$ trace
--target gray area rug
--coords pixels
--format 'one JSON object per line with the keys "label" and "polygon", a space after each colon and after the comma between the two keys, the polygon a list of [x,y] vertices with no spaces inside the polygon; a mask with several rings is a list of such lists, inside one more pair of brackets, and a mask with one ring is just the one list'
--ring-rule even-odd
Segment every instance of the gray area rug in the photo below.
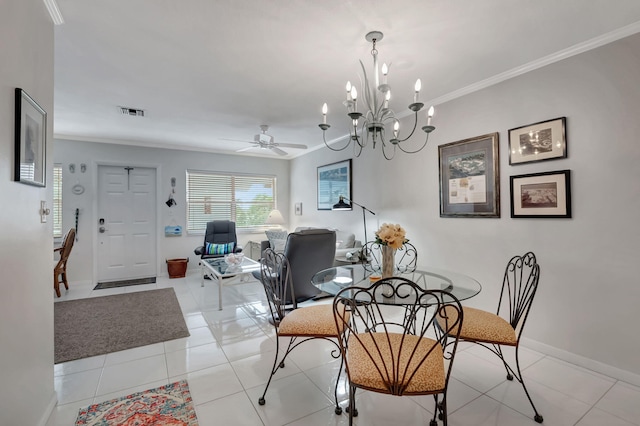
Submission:
{"label": "gray area rug", "polygon": [[173,288],[161,289],[59,302],[54,303],[54,344],[55,350],[54,363],[58,363],[109,353],[146,345],[186,337],[190,335]]}

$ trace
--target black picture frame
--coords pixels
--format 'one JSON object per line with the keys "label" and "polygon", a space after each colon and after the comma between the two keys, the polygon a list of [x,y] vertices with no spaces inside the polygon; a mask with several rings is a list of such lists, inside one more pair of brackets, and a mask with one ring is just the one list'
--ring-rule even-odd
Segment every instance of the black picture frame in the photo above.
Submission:
{"label": "black picture frame", "polygon": [[352,198],[352,159],[341,161],[317,167],[317,210],[332,210],[333,205],[339,202],[340,195],[350,199]]}
{"label": "black picture frame", "polygon": [[557,118],[510,129],[508,133],[509,137],[509,164],[512,165],[543,161],[555,159],[567,158],[566,116]]}
{"label": "black picture frame", "polygon": [[511,214],[511,218],[572,218],[571,199],[571,175],[570,170],[559,170],[546,172],[520,175],[510,176]]}
{"label": "black picture frame", "polygon": [[46,145],[47,123],[47,114],[22,88],[15,88],[15,149],[14,180],[21,183],[41,187],[46,187]]}
{"label": "black picture frame", "polygon": [[440,217],[477,217],[496,218],[500,216],[499,159],[499,132],[495,132],[439,146],[440,194]]}

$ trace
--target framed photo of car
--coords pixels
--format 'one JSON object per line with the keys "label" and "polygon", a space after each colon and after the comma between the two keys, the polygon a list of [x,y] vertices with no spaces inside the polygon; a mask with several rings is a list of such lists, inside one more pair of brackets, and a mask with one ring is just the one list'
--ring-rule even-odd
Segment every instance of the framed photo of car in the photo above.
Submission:
{"label": "framed photo of car", "polygon": [[509,164],[511,165],[534,162],[567,157],[566,117],[560,117],[554,119],[519,127],[509,130]]}
{"label": "framed photo of car", "polygon": [[513,176],[510,177],[511,211],[511,218],[572,218],[571,205],[570,170],[560,170],[547,172]]}

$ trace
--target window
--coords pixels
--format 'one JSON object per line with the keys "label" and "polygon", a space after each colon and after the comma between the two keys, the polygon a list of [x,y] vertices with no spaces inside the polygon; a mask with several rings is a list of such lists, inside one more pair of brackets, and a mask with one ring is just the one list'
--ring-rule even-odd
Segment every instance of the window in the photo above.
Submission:
{"label": "window", "polygon": [[62,164],[55,164],[53,168],[53,207],[52,211],[53,225],[53,237],[58,238],[62,237],[62,168]]}
{"label": "window", "polygon": [[187,170],[187,232],[192,233],[204,233],[207,222],[214,220],[230,220],[235,222],[237,229],[250,230],[254,231],[262,229],[269,212],[275,208],[275,177],[271,176],[247,175],[234,175],[200,171]]}

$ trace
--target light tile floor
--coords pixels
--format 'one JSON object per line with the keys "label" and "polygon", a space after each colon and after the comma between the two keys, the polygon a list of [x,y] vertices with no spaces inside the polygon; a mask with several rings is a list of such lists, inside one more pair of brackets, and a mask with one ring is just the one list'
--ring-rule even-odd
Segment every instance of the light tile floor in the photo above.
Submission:
{"label": "light tile floor", "polygon": [[[58,301],[159,288],[173,287],[183,310],[191,337],[55,365],[55,381],[58,403],[46,426],[74,426],[78,409],[92,404],[182,379],[188,380],[200,425],[347,425],[347,414],[335,415],[332,404],[332,388],[340,364],[331,357],[332,344],[321,341],[307,342],[296,349],[271,383],[264,407],[257,403],[268,377],[275,350],[275,332],[267,320],[262,287],[255,281],[224,288],[224,310],[218,311],[217,290],[213,282],[207,280],[201,288],[199,274],[178,279],[159,278],[156,284],[93,291],[92,284],[73,283]],[[547,426],[640,426],[640,388],[521,347],[521,359],[530,392]],[[537,425],[532,419],[533,412],[520,385],[506,380],[501,362],[484,349],[473,345],[461,345],[455,361],[449,392],[449,417],[451,426],[504,426]],[[433,397],[395,397],[359,391],[357,425],[428,425],[433,408]],[[345,381],[342,377],[339,384],[342,406],[346,405]]]}

